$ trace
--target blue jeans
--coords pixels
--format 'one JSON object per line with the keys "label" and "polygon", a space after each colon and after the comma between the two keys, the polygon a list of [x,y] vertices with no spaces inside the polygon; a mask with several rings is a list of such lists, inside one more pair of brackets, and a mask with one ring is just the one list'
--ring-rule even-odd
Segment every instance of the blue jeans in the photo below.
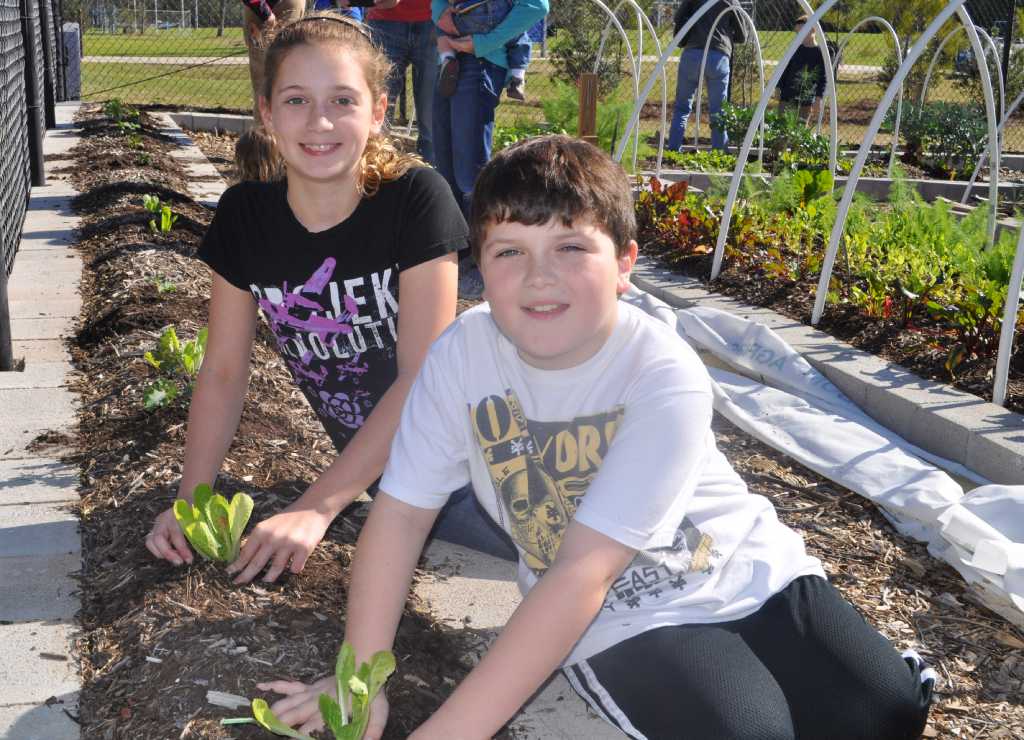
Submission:
{"label": "blue jeans", "polygon": [[471,54],[458,53],[459,76],[455,94],[448,98],[434,94],[434,115],[435,137],[434,142],[435,166],[448,183],[464,214],[468,218],[472,190],[477,176],[491,156],[495,111],[506,80],[507,70],[483,58],[479,58]]}
{"label": "blue jeans", "polygon": [[429,538],[461,545],[503,559],[515,561],[517,557],[517,552],[510,537],[491,519],[478,502],[471,484],[452,493],[447,504],[442,508]]}
{"label": "blue jeans", "polygon": [[434,163],[433,100],[437,79],[437,60],[435,28],[431,21],[407,22],[403,21],[371,20],[367,22],[375,40],[381,47],[393,66],[388,81],[388,117],[392,119],[396,102],[405,83],[407,65],[412,64],[413,93],[418,132],[417,150],[422,157],[430,163]]}
{"label": "blue jeans", "polygon": [[[470,0],[453,4],[456,10],[462,5],[471,8],[464,13],[452,13],[452,20],[460,36],[489,33],[506,17],[512,6],[512,0]],[[529,35],[525,32],[505,45],[509,70],[521,69],[525,70],[529,63],[532,47]]]}
{"label": "blue jeans", "polygon": [[[680,56],[675,100],[667,146],[669,150],[677,151],[682,147],[687,120],[691,112],[693,99],[698,85],[703,48],[686,48]],[[709,112],[712,118],[720,111],[727,94],[730,74],[730,57],[717,49],[709,49],[705,70],[705,81],[707,92]],[[712,126],[712,148],[724,150],[728,141],[726,131]]]}

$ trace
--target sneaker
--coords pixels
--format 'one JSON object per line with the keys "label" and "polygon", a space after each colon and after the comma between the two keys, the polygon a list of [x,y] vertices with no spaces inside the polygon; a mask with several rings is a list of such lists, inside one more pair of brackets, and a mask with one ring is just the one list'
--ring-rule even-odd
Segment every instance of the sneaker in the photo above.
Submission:
{"label": "sneaker", "polygon": [[458,292],[458,298],[465,300],[478,300],[482,298],[484,287],[482,275],[477,267],[470,258],[459,260]]}
{"label": "sneaker", "polygon": [[437,90],[438,94],[445,98],[452,97],[456,92],[459,75],[459,63],[457,57],[446,57],[442,62],[438,75]]}
{"label": "sneaker", "polygon": [[525,79],[518,77],[510,77],[506,90],[506,94],[508,98],[520,101],[525,101]]}

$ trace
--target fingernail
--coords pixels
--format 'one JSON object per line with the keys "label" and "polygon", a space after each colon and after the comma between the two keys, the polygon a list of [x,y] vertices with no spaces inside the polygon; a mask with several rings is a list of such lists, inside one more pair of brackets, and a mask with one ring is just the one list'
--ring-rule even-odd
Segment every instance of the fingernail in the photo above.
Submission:
{"label": "fingernail", "polygon": [[179,559],[175,558],[173,560],[172,558],[172,563],[176,566],[180,566],[183,562]]}

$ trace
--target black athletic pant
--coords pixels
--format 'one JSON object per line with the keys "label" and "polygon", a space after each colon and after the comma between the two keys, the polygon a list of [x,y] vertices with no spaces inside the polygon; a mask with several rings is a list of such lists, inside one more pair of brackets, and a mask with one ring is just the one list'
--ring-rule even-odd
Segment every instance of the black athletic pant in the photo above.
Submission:
{"label": "black athletic pant", "polygon": [[632,738],[652,740],[900,740],[918,738],[925,725],[933,684],[930,669],[922,680],[920,661],[902,657],[827,581],[814,575],[798,578],[749,617],[726,623],[672,626],[649,630],[564,670],[574,688],[597,712]]}

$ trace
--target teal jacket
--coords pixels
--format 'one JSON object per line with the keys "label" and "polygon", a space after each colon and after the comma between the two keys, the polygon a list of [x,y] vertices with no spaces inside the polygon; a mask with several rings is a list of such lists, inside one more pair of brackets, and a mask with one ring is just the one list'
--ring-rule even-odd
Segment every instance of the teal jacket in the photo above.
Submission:
{"label": "teal jacket", "polygon": [[[506,17],[490,32],[473,35],[475,55],[507,69],[508,65],[505,44],[514,39],[545,17],[549,8],[549,0],[513,0],[513,5]],[[431,0],[432,15],[435,25],[448,6],[447,0]]]}

